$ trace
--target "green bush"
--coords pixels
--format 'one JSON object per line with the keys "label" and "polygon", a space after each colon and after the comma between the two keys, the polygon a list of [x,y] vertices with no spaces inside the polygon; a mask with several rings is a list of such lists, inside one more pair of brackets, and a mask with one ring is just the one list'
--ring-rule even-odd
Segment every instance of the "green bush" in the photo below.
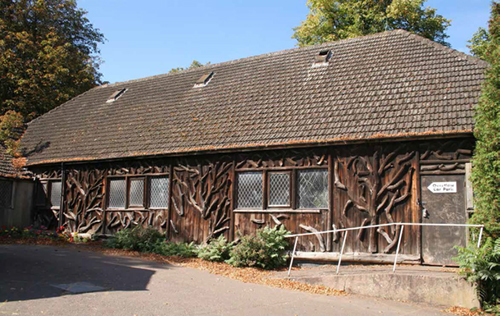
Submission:
{"label": "green bush", "polygon": [[140,226],[137,226],[131,229],[124,229],[119,231],[106,241],[105,245],[108,247],[113,248],[132,250],[146,252],[150,252],[154,248],[157,243],[165,240],[165,236],[161,233],[154,229],[148,228],[144,228]]}
{"label": "green bush", "polygon": [[467,281],[477,285],[479,295],[485,310],[496,314],[500,314],[500,239],[495,240],[491,238],[487,238],[483,246],[478,249],[474,242],[466,248],[458,248],[459,252],[458,256],[454,258],[460,266],[462,275],[466,277]]}
{"label": "green bush", "polygon": [[207,244],[199,247],[198,252],[198,257],[204,260],[210,261],[221,262],[229,259],[231,251],[233,247],[233,243],[228,243],[225,237],[222,235],[217,238],[218,239],[213,239]]}
{"label": "green bush", "polygon": [[178,243],[166,242],[165,235],[152,228],[144,228],[140,226],[136,226],[135,228],[129,229],[124,229],[118,232],[105,242],[105,246],[112,248],[131,250],[149,253],[154,253],[167,256],[195,257],[197,254],[197,249],[194,243]]}
{"label": "green bush", "polygon": [[279,228],[275,227],[273,228],[265,227],[264,229],[258,230],[256,236],[245,236],[241,238],[240,243],[236,245],[230,253],[230,259],[226,261],[228,263],[236,267],[259,267],[265,269],[274,269],[286,265],[288,256],[285,253],[289,242],[283,237],[289,233],[283,226],[279,226]]}
{"label": "green bush", "polygon": [[154,246],[149,252],[158,254],[166,256],[178,256],[187,258],[196,257],[197,255],[197,246],[193,242],[189,243],[175,243],[171,242],[159,241]]}

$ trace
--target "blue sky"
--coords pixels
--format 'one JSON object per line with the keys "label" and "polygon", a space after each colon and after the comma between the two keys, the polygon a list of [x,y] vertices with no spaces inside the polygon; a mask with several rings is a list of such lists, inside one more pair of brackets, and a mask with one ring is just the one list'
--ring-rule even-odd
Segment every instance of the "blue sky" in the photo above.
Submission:
{"label": "blue sky", "polygon": [[[79,6],[89,12],[87,16],[94,25],[102,31],[107,39],[106,43],[100,46],[103,63],[100,69],[106,81],[115,82],[144,77],[168,72],[172,68],[188,66],[193,60],[216,63],[295,47],[296,41],[290,38],[293,34],[292,28],[299,25],[306,17],[308,10],[305,0],[193,0],[189,1],[183,0],[78,0]],[[448,40],[455,49],[468,52],[467,43],[479,26],[486,27],[489,14],[490,0],[430,0],[424,5],[437,8],[438,13],[453,21],[447,32],[450,36]]]}

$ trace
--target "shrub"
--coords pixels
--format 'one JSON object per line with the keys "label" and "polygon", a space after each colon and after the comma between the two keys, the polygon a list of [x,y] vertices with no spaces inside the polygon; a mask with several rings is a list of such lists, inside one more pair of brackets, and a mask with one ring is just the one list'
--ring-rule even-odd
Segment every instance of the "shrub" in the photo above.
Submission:
{"label": "shrub", "polygon": [[285,252],[289,242],[283,237],[289,233],[284,227],[280,225],[279,228],[275,227],[273,228],[265,227],[264,229],[258,230],[256,236],[245,236],[241,238],[240,243],[236,245],[230,253],[230,259],[226,262],[237,267],[259,267],[265,269],[274,269],[285,265],[288,257]]}
{"label": "shrub", "polygon": [[174,243],[172,242],[158,241],[151,250],[146,252],[155,253],[166,256],[178,256],[187,258],[196,257],[197,255],[197,246],[193,242],[189,243]]}
{"label": "shrub", "polygon": [[196,247],[193,242],[189,244],[185,243],[174,243],[165,241],[165,235],[152,228],[144,228],[140,226],[136,226],[135,228],[129,229],[124,229],[118,232],[105,242],[105,246],[112,248],[131,250],[150,253],[154,253],[167,256],[195,257],[197,254]]}
{"label": "shrub", "polygon": [[137,226],[131,229],[124,229],[118,232],[111,238],[107,240],[105,244],[107,247],[114,248],[132,250],[146,252],[150,252],[154,248],[157,243],[165,240],[165,236],[161,233],[154,229],[148,228],[144,228],[140,226]]}
{"label": "shrub", "polygon": [[500,314],[500,239],[495,240],[491,238],[487,238],[483,246],[479,248],[473,243],[465,248],[458,248],[459,252],[458,256],[454,258],[460,266],[461,270],[461,274],[465,276],[468,281],[477,285],[479,295],[485,310],[496,314]]}
{"label": "shrub", "polygon": [[217,238],[218,239],[213,239],[207,244],[199,247],[198,252],[198,257],[204,260],[210,261],[221,262],[229,259],[231,251],[233,247],[233,243],[228,243],[225,237],[222,235]]}

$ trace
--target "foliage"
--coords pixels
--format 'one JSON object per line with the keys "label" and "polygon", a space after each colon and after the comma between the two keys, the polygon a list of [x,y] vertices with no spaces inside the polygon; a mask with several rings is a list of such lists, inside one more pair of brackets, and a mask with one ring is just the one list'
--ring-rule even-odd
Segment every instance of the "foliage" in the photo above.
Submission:
{"label": "foliage", "polygon": [[484,59],[486,55],[487,47],[490,41],[489,33],[484,28],[480,27],[471,40],[469,40],[470,45],[466,45],[470,50],[471,54],[479,58]]}
{"label": "foliage", "polygon": [[121,230],[114,234],[110,239],[106,240],[105,244],[107,247],[114,248],[132,250],[146,252],[150,252],[155,247],[157,243],[165,240],[165,236],[156,230],[151,228],[144,228],[141,226],[137,226],[131,229],[129,228]]}
{"label": "foliage", "polygon": [[187,258],[196,257],[197,255],[197,246],[193,242],[189,243],[179,243],[167,242],[163,241],[161,242],[157,242],[154,246],[149,252],[158,254],[166,256],[178,256]]}
{"label": "foliage", "polygon": [[500,238],[500,117],[499,113],[500,109],[500,5],[497,1],[492,4],[492,14],[489,26],[488,35],[489,41],[484,49],[483,58],[491,64],[486,73],[486,78],[475,114],[475,129],[474,134],[477,140],[473,159],[472,180],[474,189],[475,211],[471,223],[484,224],[486,236],[490,236],[496,239]]}
{"label": "foliage", "polygon": [[0,116],[0,143],[5,144],[8,153],[13,156],[17,151],[19,143],[19,135],[18,131],[23,127],[24,123],[24,118],[20,113],[10,110],[5,113],[5,114]]}
{"label": "foliage", "polygon": [[[0,3],[0,115],[4,115],[9,111],[9,117],[21,116],[24,122],[41,115],[77,95],[101,83],[101,73],[99,73],[98,44],[104,42],[103,34],[90,23],[84,10],[78,8],[75,0],[5,0]],[[2,131],[8,129],[4,117],[2,121]],[[1,134],[0,141],[6,141],[5,133]]]}
{"label": "foliage", "polygon": [[233,243],[228,243],[225,237],[222,235],[216,239],[212,239],[208,244],[200,246],[198,250],[198,257],[204,260],[211,261],[222,262],[229,259],[230,253],[234,246]]}
{"label": "foliage", "polygon": [[454,258],[459,264],[461,269],[461,273],[465,276],[468,281],[477,285],[480,297],[486,310],[486,311],[500,314],[500,239],[494,240],[488,237],[482,247],[478,248],[474,242],[466,248],[459,248],[459,253],[458,257]]}
{"label": "foliage", "polygon": [[187,69],[191,69],[205,66],[210,65],[210,62],[208,62],[205,64],[200,63],[199,61],[193,60],[193,61],[189,67],[187,68],[181,67],[173,68],[168,72],[171,73],[176,73]]}
{"label": "foliage", "polygon": [[169,256],[196,257],[196,246],[192,243],[188,244],[184,243],[171,243],[165,241],[165,235],[152,228],[144,228],[141,226],[137,226],[131,229],[130,228],[119,231],[115,234],[110,239],[106,240],[105,245],[110,248],[123,249],[151,253],[156,253],[162,255]]}
{"label": "foliage", "polygon": [[66,232],[63,226],[59,227],[55,232],[48,230],[46,226],[42,226],[38,229],[33,228],[33,226],[25,227],[27,228],[9,227],[3,226],[0,230],[0,239],[49,239],[55,241],[64,241],[74,243],[84,243],[89,241],[91,239],[82,237],[75,233]]}
{"label": "foliage", "polygon": [[445,45],[450,46],[445,40],[448,36],[444,33],[451,21],[436,13],[436,9],[423,6],[426,0],[308,0],[307,4],[310,11],[305,21],[301,22],[301,25],[295,28],[293,38],[297,39],[299,47],[350,38],[396,29],[403,29]]}
{"label": "foliage", "polygon": [[240,243],[236,245],[230,253],[230,259],[225,262],[237,267],[259,267],[265,269],[274,269],[285,265],[288,257],[285,253],[288,243],[284,236],[290,233],[280,224],[279,228],[276,227],[272,228],[266,227],[257,231],[256,236],[245,236],[241,238]]}

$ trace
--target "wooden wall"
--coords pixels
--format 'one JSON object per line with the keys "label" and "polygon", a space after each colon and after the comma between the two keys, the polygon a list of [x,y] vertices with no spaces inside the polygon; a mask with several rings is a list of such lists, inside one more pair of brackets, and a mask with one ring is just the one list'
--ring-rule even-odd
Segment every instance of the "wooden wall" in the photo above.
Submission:
{"label": "wooden wall", "polygon": [[[420,172],[429,173],[463,168],[471,156],[474,139],[435,140],[422,142],[381,143],[292,150],[278,150],[226,155],[208,155],[189,158],[147,159],[88,164],[65,164],[64,169],[64,198],[62,212],[51,210],[48,206],[38,207],[35,216],[38,224],[56,226],[59,222],[72,232],[106,234],[111,234],[121,229],[137,225],[150,226],[167,233],[169,239],[176,241],[194,241],[200,243],[221,234],[232,240],[247,234],[252,234],[261,227],[283,225],[293,233],[300,233],[392,222],[421,222],[421,211],[418,201],[420,193]],[[236,189],[234,184],[237,172],[256,170],[299,170],[319,167],[328,170],[330,199],[328,208],[309,210],[288,209],[270,210],[261,209],[249,210],[235,210]],[[163,209],[107,210],[107,179],[114,176],[159,174],[168,175],[170,183],[169,208]],[[399,230],[392,228],[366,230],[362,233],[349,232],[345,252],[380,253],[394,253]],[[339,251],[343,234],[310,235],[299,240],[298,250],[320,252]],[[403,236],[402,253],[420,255],[420,229],[416,227],[406,227]],[[42,181],[62,178],[61,165],[47,167],[38,167],[32,169]]]}

